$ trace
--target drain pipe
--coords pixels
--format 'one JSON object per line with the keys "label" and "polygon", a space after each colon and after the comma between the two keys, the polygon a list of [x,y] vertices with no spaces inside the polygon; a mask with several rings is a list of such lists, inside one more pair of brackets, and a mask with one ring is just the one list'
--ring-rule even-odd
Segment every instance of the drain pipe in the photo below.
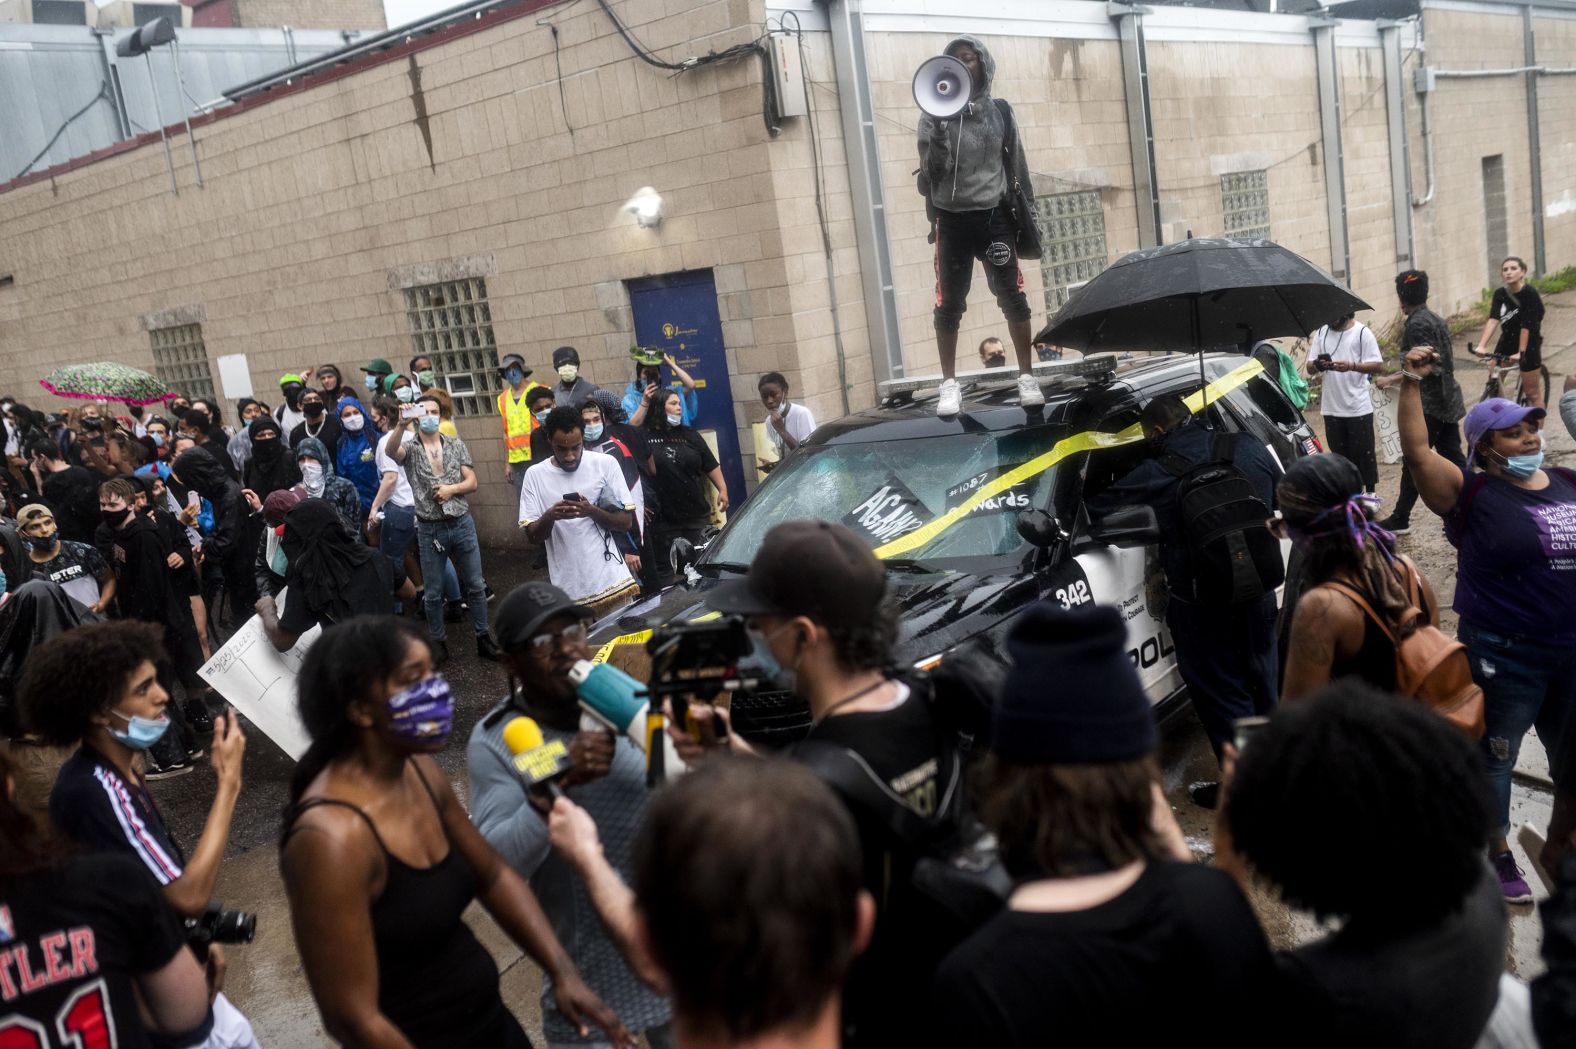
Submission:
{"label": "drain pipe", "polygon": [[1430,119],[1429,101],[1433,87],[1433,70],[1425,68],[1417,70],[1416,79],[1416,88],[1419,95],[1421,118],[1421,134],[1423,139],[1425,168],[1427,188],[1423,196],[1412,201],[1413,208],[1420,208],[1430,203],[1436,193],[1436,172],[1433,134]]}

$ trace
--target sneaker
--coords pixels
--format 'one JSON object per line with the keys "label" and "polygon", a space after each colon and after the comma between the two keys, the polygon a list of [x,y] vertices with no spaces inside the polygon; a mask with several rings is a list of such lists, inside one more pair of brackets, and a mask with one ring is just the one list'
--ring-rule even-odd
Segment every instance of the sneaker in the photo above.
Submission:
{"label": "sneaker", "polygon": [[499,661],[501,656],[500,650],[489,634],[484,633],[476,636],[478,658],[491,661]]}
{"label": "sneaker", "polygon": [[432,667],[434,671],[441,669],[447,662],[449,658],[449,652],[446,640],[433,640],[429,642],[432,658]]}
{"label": "sneaker", "polygon": [[1019,403],[1021,407],[1033,407],[1045,405],[1045,398],[1043,392],[1034,376],[1029,373],[1021,373],[1017,379],[1017,387],[1019,395]]}
{"label": "sneaker", "polygon": [[1379,523],[1379,527],[1397,536],[1407,534],[1410,530],[1408,521],[1404,520],[1400,520],[1394,517],[1389,517]]}
{"label": "sneaker", "polygon": [[948,378],[941,383],[938,392],[938,398],[936,410],[937,415],[943,417],[957,416],[961,410],[961,389],[956,379]]}
{"label": "sneaker", "polygon": [[455,600],[445,602],[444,618],[446,622],[452,623],[459,622],[463,617],[466,610],[466,607],[462,601]]}
{"label": "sneaker", "polygon": [[199,698],[193,698],[186,701],[183,705],[183,712],[192,731],[200,736],[213,737],[214,727],[211,714],[205,702]]}
{"label": "sneaker", "polygon": [[193,771],[194,766],[184,752],[184,748],[173,739],[171,731],[164,736],[145,752],[145,777],[149,780],[158,780],[180,775]]}
{"label": "sneaker", "polygon": [[1195,805],[1208,810],[1216,810],[1219,800],[1220,782],[1197,782],[1190,785],[1188,789],[1190,797]]}
{"label": "sneaker", "polygon": [[1532,892],[1511,852],[1507,850],[1492,856],[1491,861],[1499,880],[1505,902],[1513,904],[1530,904],[1533,900]]}

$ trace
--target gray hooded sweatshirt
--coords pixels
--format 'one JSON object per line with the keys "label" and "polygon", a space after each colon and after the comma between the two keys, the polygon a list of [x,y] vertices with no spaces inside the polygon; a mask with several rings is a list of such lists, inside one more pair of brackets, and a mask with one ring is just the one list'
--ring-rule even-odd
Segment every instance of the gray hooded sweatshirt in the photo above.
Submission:
{"label": "gray hooded sweatshirt", "polygon": [[[950,55],[965,44],[978,54],[984,83],[977,86],[969,104],[960,114],[942,121],[922,113],[918,126],[918,148],[921,167],[918,176],[919,192],[930,197],[935,208],[951,212],[989,210],[1001,203],[1009,187],[1003,155],[1007,126],[1000,108],[990,95],[996,62],[981,40],[972,36],[960,36],[949,42],[943,54]],[[1015,146],[1013,162],[1020,184],[1033,197],[1022,141],[1020,134]]]}

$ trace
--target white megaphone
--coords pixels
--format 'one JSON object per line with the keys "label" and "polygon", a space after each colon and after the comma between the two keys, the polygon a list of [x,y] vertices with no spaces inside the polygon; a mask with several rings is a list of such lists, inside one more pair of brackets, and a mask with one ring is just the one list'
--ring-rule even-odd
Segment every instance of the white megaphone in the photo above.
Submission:
{"label": "white megaphone", "polygon": [[956,115],[967,106],[973,93],[972,79],[967,68],[957,59],[944,55],[925,60],[914,74],[912,89],[915,101],[926,114],[942,119]]}

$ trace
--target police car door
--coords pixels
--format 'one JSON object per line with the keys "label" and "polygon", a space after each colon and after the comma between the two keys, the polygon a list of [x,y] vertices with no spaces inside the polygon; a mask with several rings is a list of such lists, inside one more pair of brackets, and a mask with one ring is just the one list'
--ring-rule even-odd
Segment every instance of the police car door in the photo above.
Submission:
{"label": "police car door", "polygon": [[[1142,443],[1088,452],[1080,468],[1081,478],[1058,503],[1070,512],[1062,519],[1072,521],[1072,555],[1052,569],[1045,597],[1068,608],[1092,602],[1116,607],[1126,622],[1128,653],[1153,704],[1161,702],[1182,686],[1171,637],[1164,623],[1166,592],[1158,546],[1120,548],[1098,544],[1087,538],[1088,520],[1082,497],[1084,491],[1099,491],[1137,464],[1145,454]],[[1137,421],[1137,409],[1129,404],[1113,411],[1097,427],[1102,433],[1118,433]]]}

